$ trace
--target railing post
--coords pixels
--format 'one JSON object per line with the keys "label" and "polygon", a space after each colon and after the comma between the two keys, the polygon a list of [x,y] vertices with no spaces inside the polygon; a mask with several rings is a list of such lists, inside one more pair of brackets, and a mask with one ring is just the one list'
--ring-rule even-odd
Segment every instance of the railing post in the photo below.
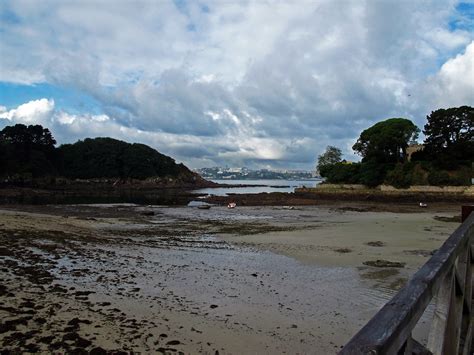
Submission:
{"label": "railing post", "polygon": [[[473,317],[474,294],[473,290],[474,284],[474,213],[470,213],[466,219],[427,262],[410,280],[345,346],[340,353],[344,355],[361,354],[410,354],[465,355],[472,354],[474,326]],[[435,309],[427,347],[412,338],[412,331],[435,295]]]}
{"label": "railing post", "polygon": [[461,222],[464,222],[469,216],[473,211],[474,213],[474,205],[463,205],[461,209]]}
{"label": "railing post", "polygon": [[448,319],[451,301],[452,289],[454,285],[454,268],[452,268],[446,276],[445,276],[435,297],[435,307],[431,329],[430,329],[427,347],[434,355],[442,355],[446,340],[446,335],[448,323]]}
{"label": "railing post", "polygon": [[472,300],[472,292],[473,280],[472,276],[473,262],[472,247],[471,239],[467,249],[466,265],[466,269],[464,281],[464,306],[462,312],[462,317],[460,345],[460,349],[459,353],[463,355],[467,355],[473,352],[471,350],[472,329],[473,325]]}

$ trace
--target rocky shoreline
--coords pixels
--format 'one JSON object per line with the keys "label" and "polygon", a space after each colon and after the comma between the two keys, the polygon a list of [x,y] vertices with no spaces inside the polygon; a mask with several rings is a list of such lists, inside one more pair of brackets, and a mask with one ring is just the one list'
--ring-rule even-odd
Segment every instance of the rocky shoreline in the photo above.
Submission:
{"label": "rocky shoreline", "polygon": [[326,191],[318,192],[272,193],[246,194],[229,194],[226,196],[208,196],[203,198],[202,201],[212,204],[221,205],[226,205],[231,202],[235,202],[239,206],[298,206],[350,204],[367,205],[373,211],[388,211],[393,210],[397,211],[405,209],[419,211],[420,207],[419,203],[422,202],[427,204],[426,208],[429,209],[433,206],[449,205],[456,206],[463,204],[470,204],[474,203],[474,196],[446,195],[439,195],[420,193],[415,193],[408,195],[399,195],[391,193],[374,194],[369,193],[327,192]]}
{"label": "rocky shoreline", "polygon": [[190,191],[203,188],[215,187],[219,185],[196,176],[193,180],[185,180],[174,178],[161,178],[141,180],[131,179],[90,179],[86,180],[52,179],[38,179],[20,184],[0,183],[0,203],[5,204],[59,204],[82,203],[126,203],[172,205],[185,205],[198,196]]}

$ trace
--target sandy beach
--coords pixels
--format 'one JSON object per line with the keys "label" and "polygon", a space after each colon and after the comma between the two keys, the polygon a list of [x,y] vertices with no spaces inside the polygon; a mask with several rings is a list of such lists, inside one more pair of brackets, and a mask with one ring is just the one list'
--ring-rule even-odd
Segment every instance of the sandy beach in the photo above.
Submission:
{"label": "sandy beach", "polygon": [[[208,210],[186,207],[107,205],[2,206],[0,210],[0,348],[11,351],[50,352],[90,352],[96,354],[114,352],[234,354],[247,353],[335,353],[406,281],[431,255],[458,225],[459,205],[435,205],[425,210],[410,206],[406,209],[376,209],[364,204],[348,204],[341,205],[286,207],[239,207],[232,210],[216,206]],[[399,263],[396,267],[373,266],[376,259]]]}

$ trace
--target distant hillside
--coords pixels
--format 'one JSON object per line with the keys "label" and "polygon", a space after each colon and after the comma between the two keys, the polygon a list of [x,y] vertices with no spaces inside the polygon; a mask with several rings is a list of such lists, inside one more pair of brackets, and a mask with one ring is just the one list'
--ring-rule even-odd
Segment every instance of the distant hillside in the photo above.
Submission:
{"label": "distant hillside", "polygon": [[143,144],[132,144],[122,141],[110,138],[88,138],[82,141],[79,141],[73,144],[67,144],[63,145],[58,148],[59,153],[62,158],[62,164],[60,168],[60,174],[65,177],[86,179],[95,178],[124,178],[145,179],[151,177],[180,176],[186,175],[193,176],[192,172],[182,164],[176,164],[172,158],[162,154],[150,147]]}
{"label": "distant hillside", "polygon": [[203,168],[195,170],[204,178],[211,179],[247,180],[270,179],[292,180],[307,179],[313,179],[314,177],[312,172],[307,171],[295,170],[275,171],[266,169],[252,170],[245,167],[242,168],[214,167]]}
{"label": "distant hillside", "polygon": [[188,184],[205,182],[198,175],[192,172],[182,164],[176,164],[173,159],[144,144],[130,143],[110,138],[98,138],[81,140],[73,144],[65,144],[55,149],[56,142],[48,129],[38,125],[25,126],[21,124],[5,127],[0,133],[0,176],[4,182],[23,182],[45,177],[62,177],[70,179],[134,179],[143,180],[157,177],[161,185],[172,178],[174,186],[179,182]]}

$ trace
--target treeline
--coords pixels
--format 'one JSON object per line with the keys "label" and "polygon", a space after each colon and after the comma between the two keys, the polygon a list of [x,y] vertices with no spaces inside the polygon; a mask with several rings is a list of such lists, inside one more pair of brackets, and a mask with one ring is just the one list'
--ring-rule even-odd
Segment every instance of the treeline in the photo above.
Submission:
{"label": "treeline", "polygon": [[319,156],[317,168],[321,176],[331,183],[363,184],[372,187],[382,184],[387,184],[402,188],[414,185],[435,185],[439,186],[452,185],[470,185],[472,176],[472,164],[474,160],[474,108],[467,106],[436,110],[427,116],[427,122],[424,126],[423,133],[425,137],[423,144],[417,144],[420,129],[409,120],[404,118],[393,118],[382,121],[363,131],[357,141],[353,146],[353,150],[363,157],[361,162],[353,163],[342,160],[342,153],[340,149],[330,145],[323,154]]}
{"label": "treeline", "polygon": [[39,125],[28,125],[18,124],[14,126],[8,126],[0,131],[0,176],[5,181],[25,181],[46,176],[51,177],[63,177],[73,179],[113,178],[130,179],[144,179],[152,177],[171,177],[192,178],[196,175],[182,164],[176,164],[173,159],[144,144],[133,144],[110,138],[99,138],[80,140],[73,144],[65,144],[55,148],[56,141],[49,130]]}

